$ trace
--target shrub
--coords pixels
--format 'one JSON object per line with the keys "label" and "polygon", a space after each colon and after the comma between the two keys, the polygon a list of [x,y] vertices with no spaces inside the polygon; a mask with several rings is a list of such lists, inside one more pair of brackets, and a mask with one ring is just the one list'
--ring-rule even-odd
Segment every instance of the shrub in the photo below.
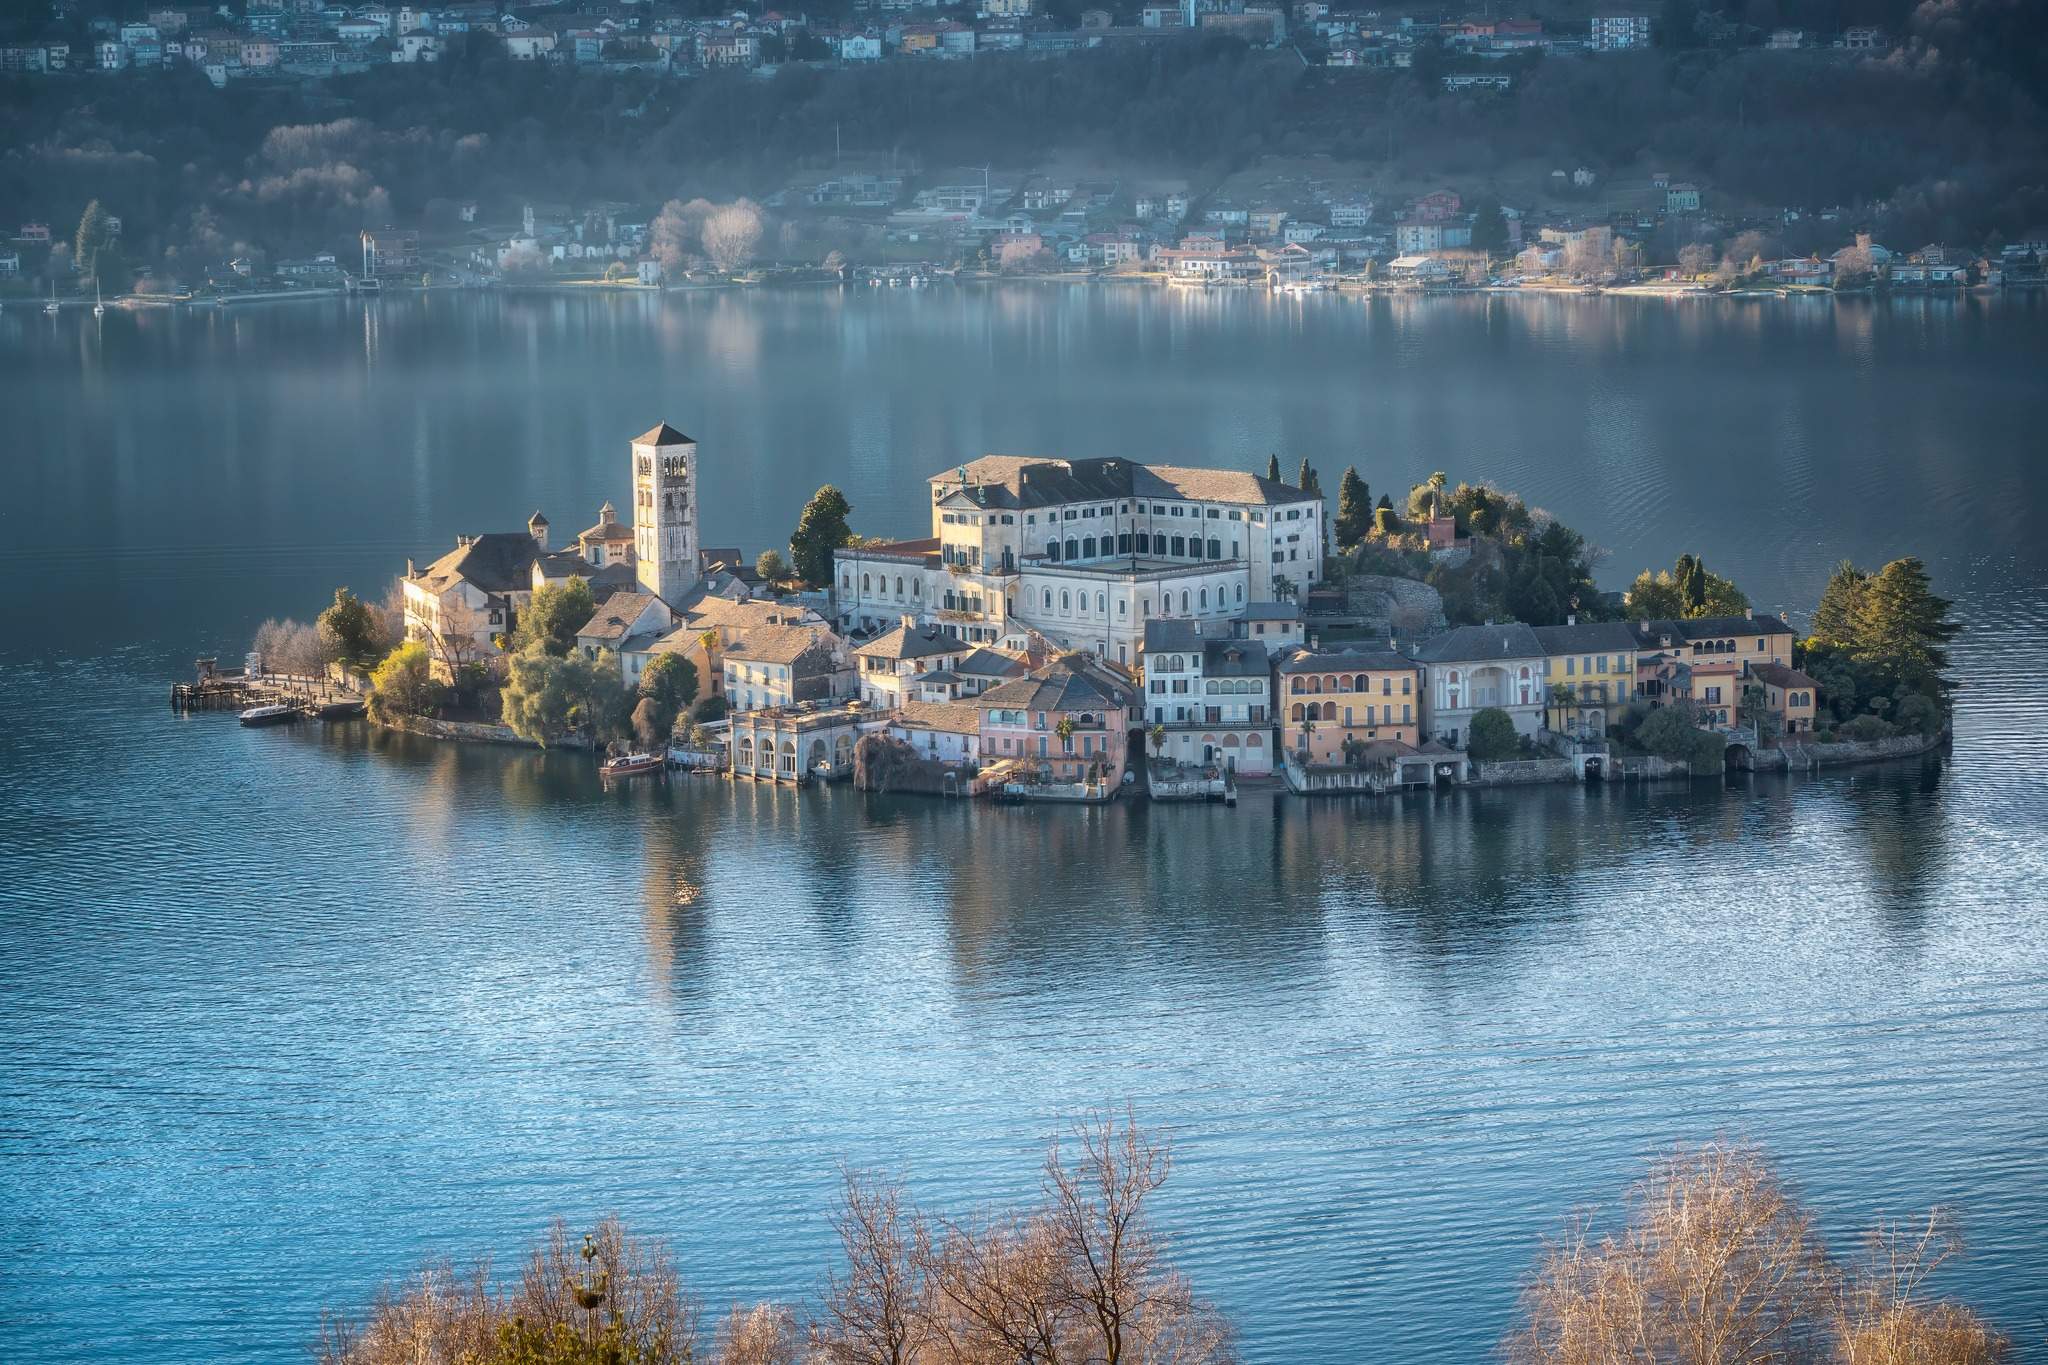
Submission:
{"label": "shrub", "polygon": [[1502,708],[1490,707],[1479,711],[1472,719],[1467,744],[1468,755],[1475,762],[1497,762],[1515,757],[1521,750],[1521,740],[1510,718]]}
{"label": "shrub", "polygon": [[1837,736],[1842,739],[1861,742],[1877,740],[1895,737],[1899,732],[1898,727],[1878,716],[1865,714],[1854,718],[1837,727]]}

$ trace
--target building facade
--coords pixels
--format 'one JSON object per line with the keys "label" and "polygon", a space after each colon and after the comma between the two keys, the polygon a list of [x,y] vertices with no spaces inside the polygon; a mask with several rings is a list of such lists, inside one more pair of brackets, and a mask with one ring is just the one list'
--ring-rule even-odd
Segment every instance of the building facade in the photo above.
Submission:
{"label": "building facade", "polygon": [[663,422],[631,443],[635,505],[633,534],[638,576],[643,589],[678,607],[699,580],[697,503],[695,498],[697,443]]}

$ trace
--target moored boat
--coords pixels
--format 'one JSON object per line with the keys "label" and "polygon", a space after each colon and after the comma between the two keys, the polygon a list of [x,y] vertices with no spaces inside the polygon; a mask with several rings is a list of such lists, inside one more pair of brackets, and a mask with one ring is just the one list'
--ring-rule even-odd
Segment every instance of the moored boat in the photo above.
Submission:
{"label": "moored boat", "polygon": [[607,778],[631,776],[660,771],[665,766],[665,757],[659,754],[642,752],[617,756],[606,759],[601,766],[601,776]]}
{"label": "moored boat", "polygon": [[251,707],[239,713],[238,719],[242,725],[253,727],[289,723],[297,718],[297,712],[290,706],[274,703]]}

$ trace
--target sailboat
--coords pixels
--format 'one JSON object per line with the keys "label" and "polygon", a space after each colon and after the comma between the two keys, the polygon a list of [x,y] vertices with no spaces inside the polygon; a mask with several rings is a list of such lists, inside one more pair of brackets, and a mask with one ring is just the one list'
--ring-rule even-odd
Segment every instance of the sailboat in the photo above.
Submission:
{"label": "sailboat", "polygon": [[94,318],[104,318],[105,309],[101,296],[100,285],[96,277],[95,286],[95,303],[93,311]]}

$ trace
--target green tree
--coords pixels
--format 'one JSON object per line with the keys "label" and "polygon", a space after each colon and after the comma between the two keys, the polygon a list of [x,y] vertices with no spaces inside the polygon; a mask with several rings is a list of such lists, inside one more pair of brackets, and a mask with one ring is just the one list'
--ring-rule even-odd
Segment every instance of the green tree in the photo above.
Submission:
{"label": "green tree", "polygon": [[722,720],[728,715],[730,708],[726,698],[718,695],[707,695],[697,701],[691,710],[691,717],[694,722],[701,724]]}
{"label": "green tree", "polygon": [[1318,499],[1322,497],[1318,473],[1312,464],[1304,457],[1300,462],[1297,481],[1297,486]]}
{"label": "green tree", "polygon": [[1277,453],[1270,453],[1265,476],[1268,481],[1276,483],[1281,482],[1281,471]]}
{"label": "green tree", "polygon": [[1511,719],[1505,711],[1497,707],[1489,707],[1478,712],[1472,719],[1467,740],[1467,754],[1475,762],[1499,762],[1513,757],[1520,751],[1520,738]]}
{"label": "green tree", "polygon": [[1686,616],[1698,616],[1704,607],[1706,599],[1706,573],[1703,563],[1692,555],[1681,555],[1678,567],[1675,571],[1682,609]]}
{"label": "green tree", "polygon": [[781,553],[773,549],[763,550],[754,564],[758,576],[765,581],[772,583],[785,581],[790,575],[790,566]]}
{"label": "green tree", "polygon": [[1961,628],[1948,617],[1950,602],[1934,594],[1924,564],[1915,556],[1892,561],[1870,578],[1857,595],[1851,658],[1876,666],[1891,677],[1916,688],[1932,685],[1945,690],[1950,684],[1941,676],[1949,663],[1948,647]]}
{"label": "green tree", "polygon": [[522,652],[531,646],[537,646],[552,657],[565,657],[574,650],[578,632],[589,623],[597,608],[589,584],[581,578],[573,578],[561,585],[545,585],[534,591],[527,606],[520,614],[511,642],[513,653]]}
{"label": "green tree", "polygon": [[1845,648],[1853,643],[1860,597],[1869,575],[1845,558],[1832,571],[1812,618],[1810,639]]}
{"label": "green tree", "polygon": [[87,277],[98,278],[101,254],[115,241],[109,217],[98,200],[94,198],[86,206],[75,234],[73,259],[79,270]]}
{"label": "green tree", "polygon": [[1499,200],[1490,196],[1483,196],[1474,203],[1471,246],[1492,258],[1504,252],[1508,244],[1507,227]]}
{"label": "green tree", "polygon": [[432,676],[431,658],[424,641],[412,640],[399,645],[371,673],[371,690],[367,703],[372,719],[388,724],[400,718],[426,714],[439,704],[442,689]]}
{"label": "green tree", "polygon": [[638,687],[638,699],[631,716],[632,730],[645,748],[659,747],[673,731],[676,720],[695,698],[698,690],[698,675],[693,662],[676,654],[660,654],[642,672]]}
{"label": "green tree", "polygon": [[361,664],[374,658],[379,640],[379,625],[371,609],[344,586],[336,589],[333,602],[316,620],[321,642],[337,659],[350,664]]}
{"label": "green tree", "polygon": [[1723,735],[1698,728],[1691,705],[1674,703],[1653,710],[1635,731],[1635,741],[1648,752],[1671,761],[1686,761],[1697,776],[1718,770],[1725,743]]}
{"label": "green tree", "polygon": [[1340,550],[1350,550],[1363,543],[1372,528],[1372,505],[1369,487],[1357,472],[1355,466],[1349,466],[1340,480],[1337,512],[1334,529],[1337,545]]}
{"label": "green tree", "polygon": [[847,544],[851,536],[848,520],[852,509],[843,494],[834,486],[826,485],[817,490],[803,510],[789,544],[791,562],[798,577],[813,588],[829,586],[833,571],[833,551]]}
{"label": "green tree", "polygon": [[625,736],[628,729],[627,694],[621,682],[617,655],[601,650],[593,659],[575,651],[558,657],[536,640],[512,655],[502,693],[503,721],[515,734],[545,748],[579,736],[604,741]]}

